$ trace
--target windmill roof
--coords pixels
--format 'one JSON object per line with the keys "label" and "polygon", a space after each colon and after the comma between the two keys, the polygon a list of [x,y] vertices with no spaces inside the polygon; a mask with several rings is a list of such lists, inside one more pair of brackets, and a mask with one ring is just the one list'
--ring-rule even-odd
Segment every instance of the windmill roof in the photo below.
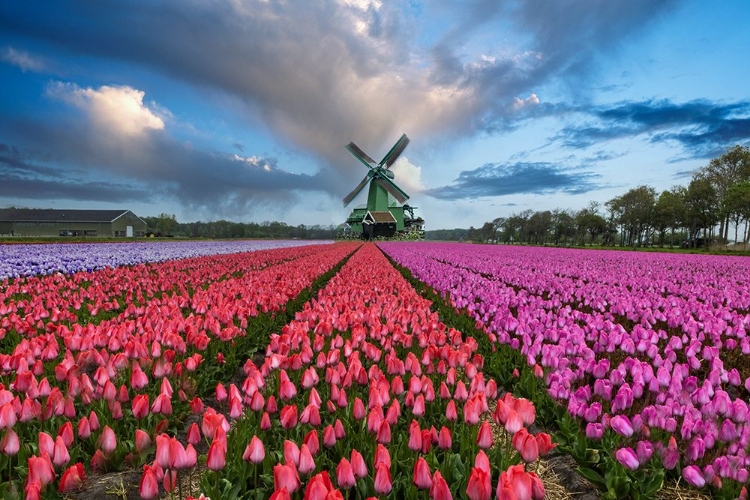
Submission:
{"label": "windmill roof", "polygon": [[378,223],[395,223],[396,221],[393,215],[390,211],[371,211],[367,213],[370,219],[371,218],[373,222]]}

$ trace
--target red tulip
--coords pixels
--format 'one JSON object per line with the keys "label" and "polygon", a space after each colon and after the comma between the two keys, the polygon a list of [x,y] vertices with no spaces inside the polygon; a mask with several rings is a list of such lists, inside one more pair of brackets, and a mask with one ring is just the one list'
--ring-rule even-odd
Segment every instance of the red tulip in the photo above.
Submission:
{"label": "red tulip", "polygon": [[421,450],[422,446],[422,435],[421,430],[417,421],[413,419],[409,427],[409,440],[408,445],[409,449],[415,452]]}
{"label": "red tulip", "polygon": [[431,498],[434,500],[452,500],[452,495],[446,481],[437,469],[433,475],[432,482],[429,493]]}
{"label": "red tulip", "polygon": [[491,479],[489,474],[481,468],[476,467],[472,469],[469,478],[466,493],[470,500],[489,500],[491,496]]}
{"label": "red tulip", "polygon": [[198,415],[203,412],[204,406],[203,402],[200,398],[196,396],[191,400],[190,405],[191,413]]}
{"label": "red tulip", "polygon": [[289,440],[285,440],[283,444],[283,448],[284,458],[287,463],[290,462],[294,463],[298,467],[299,465],[299,455],[300,451],[298,446],[294,442]]}
{"label": "red tulip", "polygon": [[353,415],[356,420],[360,420],[366,417],[366,410],[362,401],[357,397],[354,402],[353,411]]}
{"label": "red tulip", "polygon": [[190,444],[197,445],[201,440],[200,430],[196,422],[193,422],[189,428],[187,432],[186,440]]}
{"label": "red tulip", "polygon": [[28,472],[27,481],[30,483],[38,483],[42,489],[56,478],[53,466],[48,455],[44,454],[40,457],[34,456],[29,457],[28,462]]}
{"label": "red tulip", "polygon": [[250,442],[247,446],[243,455],[243,460],[248,461],[254,464],[260,463],[264,460],[265,456],[265,452],[263,443],[257,436],[253,436]]}
{"label": "red tulip", "polygon": [[261,419],[261,425],[260,423],[261,430],[266,431],[270,429],[271,429],[271,424],[270,417],[268,412],[264,412]]}
{"label": "red tulip", "polygon": [[342,458],[337,467],[337,482],[340,488],[348,489],[355,485],[356,481],[353,468],[350,462],[345,458]]}
{"label": "red tulip", "polygon": [[17,416],[12,404],[9,401],[0,407],[0,429],[9,429],[13,428],[17,421]]}
{"label": "red tulip", "polygon": [[171,438],[166,434],[158,434],[155,439],[156,441],[156,448],[155,463],[164,469],[169,469],[172,460],[171,453]]}
{"label": "red tulip", "polygon": [[374,466],[375,470],[379,464],[383,462],[389,469],[391,465],[391,458],[389,453],[387,449],[382,444],[378,444],[376,449],[374,462]]}
{"label": "red tulip", "polygon": [[278,491],[284,488],[290,493],[294,493],[299,489],[301,485],[296,469],[287,465],[276,464],[273,469],[274,481],[274,489]]}
{"label": "red tulip", "polygon": [[505,423],[505,429],[508,433],[512,435],[519,431],[523,426],[523,421],[515,410],[510,410],[508,417]]}
{"label": "red tulip", "polygon": [[159,488],[156,476],[152,467],[144,464],[144,471],[139,484],[139,493],[142,499],[150,499],[157,498],[159,492]]}
{"label": "red tulip", "polygon": [[90,462],[92,470],[97,471],[103,471],[106,469],[108,461],[101,449],[97,449],[92,457]]}
{"label": "red tulip", "polygon": [[279,387],[279,398],[283,401],[288,401],[292,399],[296,396],[297,392],[296,386],[289,380],[281,380]]}
{"label": "red tulip", "polygon": [[186,450],[183,446],[176,438],[171,438],[169,447],[170,455],[170,468],[174,470],[180,470],[189,468],[191,465],[191,461]]}
{"label": "red tulip", "polygon": [[13,456],[17,454],[20,448],[19,438],[16,433],[13,429],[8,429],[0,442],[0,453],[1,453],[7,456]]}
{"label": "red tulip", "polygon": [[303,444],[300,449],[299,456],[299,462],[298,469],[301,474],[307,475],[314,471],[316,466],[312,455],[307,445]]}
{"label": "red tulip", "polygon": [[99,446],[105,455],[109,455],[115,451],[117,444],[116,436],[113,430],[106,424],[99,439]]}
{"label": "red tulip", "polygon": [[216,471],[222,470],[226,464],[226,449],[222,443],[218,440],[214,439],[209,449],[206,464],[209,469]]}
{"label": "red tulip", "polygon": [[389,444],[391,440],[391,432],[390,425],[387,420],[384,419],[381,423],[380,427],[377,434],[376,441],[383,444]]}
{"label": "red tulip", "polygon": [[539,451],[540,456],[546,456],[557,444],[553,444],[551,440],[551,436],[546,433],[540,433],[535,436]]}
{"label": "red tulip", "polygon": [[226,400],[228,396],[227,393],[226,389],[223,384],[220,382],[216,384],[215,393],[215,397],[217,401],[221,402]]}
{"label": "red tulip", "polygon": [[298,417],[297,412],[297,405],[289,405],[282,408],[280,415],[280,422],[283,429],[288,430],[296,426]]}
{"label": "red tulip", "polygon": [[86,475],[82,464],[79,462],[65,470],[61,478],[58,490],[60,492],[71,492],[80,489],[86,479]]}
{"label": "red tulip", "polygon": [[523,465],[510,466],[508,470],[502,473],[500,482],[509,485],[518,500],[531,500],[533,486],[531,477],[524,469]]}
{"label": "red tulip", "polygon": [[447,420],[453,422],[457,421],[458,417],[457,413],[457,409],[454,400],[450,400],[447,405],[445,415]]}
{"label": "red tulip", "polygon": [[368,475],[368,471],[362,455],[356,450],[352,450],[351,455],[351,464],[354,474],[357,479],[362,479]]}
{"label": "red tulip", "polygon": [[392,480],[390,470],[388,466],[384,462],[380,462],[376,467],[374,481],[374,487],[376,492],[380,495],[387,495],[392,490]]}
{"label": "red tulip", "polygon": [[432,483],[432,479],[430,471],[429,466],[423,457],[419,457],[416,462],[413,471],[413,484],[419,489],[429,489]]}
{"label": "red tulip", "polygon": [[446,450],[451,449],[452,445],[452,438],[451,431],[447,427],[443,426],[439,433],[438,444],[438,448]]}
{"label": "red tulip", "polygon": [[[421,433],[422,435],[422,444],[421,453],[426,455],[430,451],[432,444],[433,438],[431,429],[422,429]],[[434,427],[431,428],[434,429]]]}
{"label": "red tulip", "polygon": [[172,406],[170,397],[163,393],[160,393],[155,399],[151,407],[151,413],[156,414],[161,414],[167,416],[172,415]]}
{"label": "red tulip", "polygon": [[64,443],[66,447],[72,447],[74,440],[74,434],[72,426],[72,423],[69,421],[63,424],[60,428],[58,432],[58,436],[62,438]]}
{"label": "red tulip", "polygon": [[57,467],[61,467],[67,464],[70,460],[70,456],[67,448],[61,436],[58,436],[55,441],[54,452],[53,450],[52,461]]}
{"label": "red tulip", "polygon": [[90,425],[89,420],[85,415],[79,421],[77,426],[79,439],[88,439],[91,434],[91,429]]}
{"label": "red tulip", "polygon": [[286,488],[282,488],[279,490],[275,490],[269,498],[269,500],[291,500],[291,496],[287,489]]}
{"label": "red tulip", "polygon": [[323,436],[323,442],[325,446],[329,448],[334,446],[337,441],[333,427],[329,425],[324,429]]}
{"label": "red tulip", "polygon": [[146,417],[149,413],[149,396],[146,394],[139,394],[134,397],[132,401],[132,408],[133,416],[137,419],[141,419]]}
{"label": "red tulip", "polygon": [[492,446],[493,442],[492,431],[490,426],[488,422],[484,421],[480,426],[477,437],[477,444],[480,448],[484,449],[488,449]]}
{"label": "red tulip", "polygon": [[303,439],[303,444],[307,445],[310,451],[313,456],[317,454],[320,448],[320,445],[318,436],[318,432],[315,428],[305,435]]}

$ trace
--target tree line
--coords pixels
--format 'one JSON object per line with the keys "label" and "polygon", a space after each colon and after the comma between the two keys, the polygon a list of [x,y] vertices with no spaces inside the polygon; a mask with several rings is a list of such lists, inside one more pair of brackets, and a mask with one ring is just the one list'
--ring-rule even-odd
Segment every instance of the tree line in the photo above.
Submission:
{"label": "tree line", "polygon": [[269,221],[258,223],[251,222],[245,223],[222,220],[207,222],[199,222],[182,223],[178,222],[174,214],[163,213],[158,216],[141,218],[146,222],[150,232],[156,236],[167,237],[179,237],[221,239],[246,238],[275,239],[334,239],[336,235],[336,227],[331,225],[327,226],[317,225],[308,226],[304,225],[292,226],[283,222]]}
{"label": "tree line", "polygon": [[596,244],[612,246],[698,246],[710,242],[747,244],[750,236],[750,149],[737,145],[694,172],[688,186],[677,186],[659,193],[652,187],[645,185],[638,186],[604,203],[592,202],[582,210],[559,209],[543,211],[527,210],[487,222],[480,228],[472,227],[466,230],[427,231],[427,239],[459,239],[487,242],[566,246]]}

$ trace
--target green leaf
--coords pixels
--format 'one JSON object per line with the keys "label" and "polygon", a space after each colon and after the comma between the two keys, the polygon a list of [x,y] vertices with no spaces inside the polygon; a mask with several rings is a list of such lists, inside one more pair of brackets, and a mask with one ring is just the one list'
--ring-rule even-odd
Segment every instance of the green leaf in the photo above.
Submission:
{"label": "green leaf", "polygon": [[577,467],[577,471],[585,478],[595,485],[601,489],[606,489],[606,486],[604,478],[601,474],[594,470],[589,468],[583,467]]}

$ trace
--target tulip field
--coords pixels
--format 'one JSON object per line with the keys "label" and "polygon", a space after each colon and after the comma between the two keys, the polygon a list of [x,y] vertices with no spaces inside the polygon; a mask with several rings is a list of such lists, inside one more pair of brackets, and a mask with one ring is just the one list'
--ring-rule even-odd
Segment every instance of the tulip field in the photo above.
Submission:
{"label": "tulip field", "polygon": [[[583,427],[587,440],[579,461],[591,460],[583,471],[588,478],[615,493],[627,491],[632,484],[656,484],[664,473],[681,476],[683,481],[697,488],[710,487],[720,498],[748,497],[743,485],[748,482],[750,429],[748,422],[748,398],[750,394],[750,339],[750,261],[731,257],[458,245],[383,243],[382,250],[460,309],[470,315],[491,341],[511,347],[525,356],[527,364],[543,374],[549,394]],[[599,449],[607,455],[589,453]]]}
{"label": "tulip field", "polygon": [[[93,477],[121,471],[138,471],[138,482],[124,488],[125,498],[255,498],[344,499],[397,498],[538,500],[545,497],[544,484],[535,472],[538,459],[556,447],[578,460],[580,473],[612,498],[653,498],[668,477],[723,498],[747,498],[750,368],[745,358],[750,352],[750,264],[740,258],[415,242],[304,244],[297,241],[258,243],[169,242],[170,247],[111,244],[77,245],[78,255],[51,245],[0,245],[0,489],[1,498],[83,498]],[[449,318],[466,318],[458,330]],[[536,429],[538,422],[554,435]]]}

